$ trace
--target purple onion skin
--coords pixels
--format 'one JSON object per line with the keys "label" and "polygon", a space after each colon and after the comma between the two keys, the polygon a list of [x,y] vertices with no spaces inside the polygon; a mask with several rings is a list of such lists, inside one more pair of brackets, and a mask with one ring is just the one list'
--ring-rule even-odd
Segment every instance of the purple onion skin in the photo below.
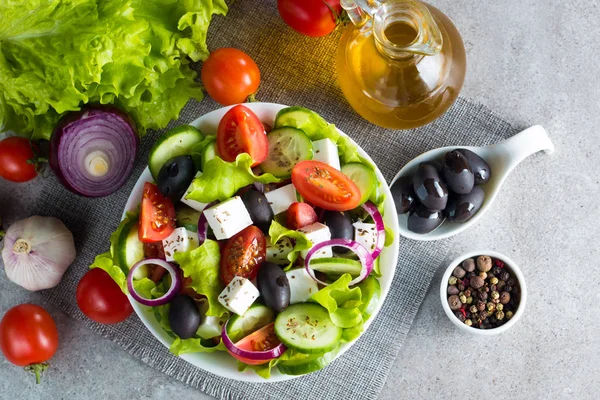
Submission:
{"label": "purple onion skin", "polygon": [[58,148],[64,132],[64,128],[68,125],[80,119],[84,113],[88,112],[92,113],[99,112],[104,112],[119,115],[131,128],[135,134],[135,139],[136,155],[139,144],[139,137],[135,121],[125,112],[115,106],[109,105],[94,104],[84,106],[78,111],[72,111],[68,112],[60,119],[51,136],[49,143],[49,158],[48,162],[50,167],[61,184],[71,191],[79,195],[86,197],[102,197],[100,196],[87,196],[81,193],[67,182],[62,173],[59,166],[58,156]]}

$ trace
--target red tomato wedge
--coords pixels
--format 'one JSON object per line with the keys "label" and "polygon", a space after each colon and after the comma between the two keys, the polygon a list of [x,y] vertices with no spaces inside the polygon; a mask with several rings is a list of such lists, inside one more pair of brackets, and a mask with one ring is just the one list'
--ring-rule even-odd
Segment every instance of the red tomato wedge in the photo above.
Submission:
{"label": "red tomato wedge", "polygon": [[144,184],[140,218],[139,237],[140,241],[145,243],[152,242],[158,242],[168,237],[175,230],[175,212],[173,204],[171,200],[162,195],[155,184],[148,182]]}
{"label": "red tomato wedge", "polygon": [[296,189],[306,201],[317,206],[327,210],[340,211],[347,211],[355,208],[360,205],[361,193],[357,186],[343,173],[323,162],[309,160],[307,161],[302,161],[295,165],[292,171],[292,183]]}
{"label": "red tomato wedge", "polygon": [[219,124],[217,132],[217,150],[220,157],[224,160],[230,162],[234,161],[239,154],[244,153],[248,153],[251,157],[253,161],[252,166],[256,166],[265,160],[268,154],[268,143],[265,128],[259,118],[248,108],[242,105],[237,105],[232,108],[224,115]]}
{"label": "red tomato wedge", "polygon": [[266,258],[266,239],[261,230],[257,227],[252,225],[246,228],[229,239],[226,244],[222,252],[222,256],[220,262],[221,272],[221,276],[225,285],[228,285],[235,276],[243,277],[251,280],[255,278],[262,263]]}
{"label": "red tomato wedge", "polygon": [[[250,351],[267,351],[273,349],[281,344],[281,343],[274,331],[274,323],[271,323],[243,338],[235,344],[239,349]],[[269,362],[271,360],[254,360],[242,357],[230,352],[233,357],[244,363],[251,365],[261,365]]]}
{"label": "red tomato wedge", "polygon": [[306,203],[295,202],[291,204],[287,211],[286,217],[287,221],[287,228],[295,230],[309,225],[318,221],[317,215],[312,206]]}

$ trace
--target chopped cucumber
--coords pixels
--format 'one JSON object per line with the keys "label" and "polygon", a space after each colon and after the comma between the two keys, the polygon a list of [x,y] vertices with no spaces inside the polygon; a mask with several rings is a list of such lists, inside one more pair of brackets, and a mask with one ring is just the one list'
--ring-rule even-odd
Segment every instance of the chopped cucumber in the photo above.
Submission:
{"label": "chopped cucumber", "polygon": [[[144,248],[143,244],[138,237],[138,220],[132,220],[124,227],[117,241],[117,247],[115,252],[118,258],[119,265],[125,272],[125,267],[127,271],[136,263],[144,258]],[[134,274],[134,279],[141,279],[148,275],[148,265],[144,265],[136,270]]]}
{"label": "chopped cucumber", "polygon": [[322,272],[328,274],[337,274],[341,275],[347,273],[353,276],[359,276],[362,269],[361,261],[346,258],[330,257],[325,258],[318,258],[310,260],[310,266],[313,270]]}
{"label": "chopped cucumber", "polygon": [[326,366],[334,360],[339,350],[339,346],[324,354],[306,354],[298,353],[294,355],[292,359],[279,362],[277,366],[281,373],[289,375],[302,375],[318,371]]}
{"label": "chopped cucumber", "polygon": [[267,159],[261,165],[263,172],[270,173],[279,178],[287,178],[291,176],[292,168],[300,161],[313,159],[313,146],[312,142],[304,132],[298,129],[289,127],[284,127],[271,131],[267,136],[269,149]]}
{"label": "chopped cucumber", "polygon": [[234,343],[247,336],[248,335],[272,322],[275,318],[275,312],[271,309],[261,304],[254,304],[242,315],[234,315],[229,321],[227,328],[227,332],[230,338]]}
{"label": "chopped cucumber", "polygon": [[361,163],[351,163],[344,165],[340,171],[350,178],[358,187],[361,193],[361,199],[360,204],[363,204],[368,201],[371,196],[378,186],[378,181],[374,170],[370,167]]}
{"label": "chopped cucumber", "polygon": [[279,111],[275,120],[275,128],[288,127],[296,128],[301,130],[312,140],[317,140],[325,138],[330,138],[335,144],[339,137],[339,133],[334,126],[328,123],[318,114],[312,111],[302,107],[288,107]]}
{"label": "chopped cucumber", "polygon": [[218,156],[217,151],[216,142],[214,141],[210,143],[205,146],[201,159],[201,167],[203,171],[204,171],[206,163],[211,160]]}
{"label": "chopped cucumber", "polygon": [[323,307],[314,303],[299,303],[291,305],[282,312],[277,315],[274,326],[277,337],[288,347],[303,353],[309,354],[324,353],[333,349],[338,345],[342,335],[342,329],[334,324],[331,319],[327,310]]}
{"label": "chopped cucumber", "polygon": [[187,125],[182,125],[167,132],[156,141],[150,151],[148,165],[154,180],[156,180],[159,172],[163,165],[169,160],[174,157],[181,155],[191,154],[193,145],[202,141],[204,136],[197,128]]}
{"label": "chopped cucumber", "polygon": [[200,216],[201,212],[183,204],[179,204],[176,209],[176,227],[184,227],[188,230],[192,232],[197,232],[198,228],[198,223]]}

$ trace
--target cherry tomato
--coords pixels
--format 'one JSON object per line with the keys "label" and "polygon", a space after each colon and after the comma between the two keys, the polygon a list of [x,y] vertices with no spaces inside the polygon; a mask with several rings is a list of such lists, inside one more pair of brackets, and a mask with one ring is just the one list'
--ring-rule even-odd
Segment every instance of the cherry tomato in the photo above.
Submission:
{"label": "cherry tomato", "polygon": [[96,322],[104,324],[113,324],[121,322],[125,320],[132,314],[133,310],[127,297],[121,290],[115,281],[103,270],[99,268],[94,268],[85,274],[79,283],[76,292],[76,300],[81,311],[89,318]]}
{"label": "cherry tomato", "polygon": [[234,48],[221,48],[212,52],[208,58],[203,64],[201,72],[201,79],[204,87],[211,98],[222,105],[226,106],[246,102],[248,97],[257,92],[260,82],[260,71],[255,61],[242,51]]}
{"label": "cherry tomato", "polygon": [[[274,323],[271,323],[243,338],[236,343],[236,346],[241,349],[249,351],[267,351],[276,347],[281,343],[274,331]],[[233,357],[244,363],[251,365],[258,365],[267,363],[271,360],[254,360],[242,357],[230,352]]]}
{"label": "cherry tomato", "polygon": [[8,137],[0,141],[0,177],[13,182],[25,182],[34,179],[37,175],[35,165],[27,161],[36,159],[29,141],[25,138],[19,137]]}
{"label": "cherry tomato", "polygon": [[260,266],[266,257],[266,240],[264,235],[260,229],[253,225],[246,228],[229,239],[224,247],[220,263],[221,271],[221,276],[225,285],[229,284],[234,277],[238,276],[250,279],[254,279],[258,272]]}
{"label": "cherry tomato", "polygon": [[291,204],[288,209],[286,214],[287,222],[287,227],[290,229],[296,230],[308,225],[309,225],[318,221],[317,215],[313,207],[306,203],[295,202]]}
{"label": "cherry tomato", "polygon": [[8,361],[18,366],[28,366],[42,363],[50,359],[55,353],[58,347],[58,333],[55,322],[48,312],[39,306],[31,304],[23,304],[12,308],[6,313],[0,322],[0,349]]}
{"label": "cherry tomato", "polygon": [[256,166],[266,159],[268,152],[268,143],[264,126],[258,117],[248,108],[242,105],[237,105],[229,110],[220,121],[217,132],[217,150],[220,157],[226,161],[235,161],[237,155],[244,153],[248,153],[254,162],[251,166]]}
{"label": "cherry tomato", "polygon": [[301,194],[306,201],[317,206],[327,210],[340,211],[347,211],[355,208],[360,204],[361,194],[357,186],[345,175],[336,169],[322,162],[309,160],[300,162],[295,165],[292,171],[292,182],[297,191]]}
{"label": "cherry tomato", "polygon": [[175,211],[172,201],[161,194],[156,185],[149,182],[145,182],[143,190],[143,194],[140,218],[139,237],[140,241],[145,243],[152,242],[158,242],[168,237],[175,230]]}
{"label": "cherry tomato", "polygon": [[301,34],[313,37],[319,37],[324,36],[332,32],[337,27],[337,20],[342,10],[339,0],[278,0],[278,7],[279,13],[283,20],[292,28]]}

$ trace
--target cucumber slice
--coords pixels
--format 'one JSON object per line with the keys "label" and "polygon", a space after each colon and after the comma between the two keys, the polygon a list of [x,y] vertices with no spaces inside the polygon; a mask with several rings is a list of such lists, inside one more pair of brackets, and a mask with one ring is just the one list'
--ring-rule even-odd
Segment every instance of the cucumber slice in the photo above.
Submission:
{"label": "cucumber slice", "polygon": [[301,107],[288,107],[279,111],[275,120],[275,128],[288,127],[296,128],[301,130],[312,140],[316,140],[328,137],[333,140],[334,144],[338,140],[339,134],[335,128],[326,121],[318,114],[308,109]]}
{"label": "cucumber slice", "polygon": [[361,163],[350,163],[344,165],[340,171],[350,178],[358,187],[361,193],[361,199],[360,204],[367,202],[378,185],[378,181],[374,170],[370,167]]}
{"label": "cucumber slice", "polygon": [[171,158],[181,155],[191,154],[192,147],[203,140],[204,136],[197,128],[187,125],[183,125],[169,131],[159,138],[150,150],[148,165],[154,180],[156,180],[159,172],[163,165]]}
{"label": "cucumber slice", "polygon": [[313,159],[313,146],[312,142],[304,132],[298,129],[289,127],[283,127],[270,132],[267,136],[269,146],[267,159],[261,163],[261,168],[263,172],[270,173],[279,178],[287,178],[291,176],[292,168],[300,161]]}
{"label": "cucumber slice", "polygon": [[[144,248],[143,244],[138,237],[138,220],[132,220],[124,227],[117,241],[117,246],[116,253],[120,268],[129,270],[136,263],[144,258]],[[148,276],[148,266],[144,265],[137,269],[134,274],[134,279],[141,279],[144,277]]]}
{"label": "cucumber slice", "polygon": [[204,171],[206,163],[211,160],[218,156],[217,151],[216,142],[214,141],[210,143],[204,148],[204,150],[201,159],[201,167],[203,171]]}
{"label": "cucumber slice", "polygon": [[234,343],[274,321],[275,317],[275,312],[269,308],[261,304],[253,304],[242,316],[238,315],[233,316],[229,321],[227,328],[227,332],[230,338]]}
{"label": "cucumber slice", "polygon": [[304,354],[298,353],[294,355],[292,360],[281,361],[277,365],[280,372],[289,375],[302,375],[318,371],[326,366],[334,360],[340,348],[338,347],[326,353],[322,354]]}
{"label": "cucumber slice", "polygon": [[337,274],[341,275],[345,273],[348,273],[353,276],[359,276],[362,269],[362,265],[360,261],[346,258],[330,257],[322,258],[311,259],[310,266],[313,270],[322,272],[328,274]]}
{"label": "cucumber slice", "polygon": [[201,212],[180,203],[176,209],[176,227],[184,227],[188,230],[193,232],[197,232],[198,228],[198,221],[200,217]]}
{"label": "cucumber slice", "polygon": [[342,329],[334,324],[331,319],[327,310],[318,304],[310,303],[299,303],[291,305],[278,315],[275,321],[275,332],[279,339],[288,347],[303,353],[308,354],[324,353],[333,349],[338,345],[342,335]]}

